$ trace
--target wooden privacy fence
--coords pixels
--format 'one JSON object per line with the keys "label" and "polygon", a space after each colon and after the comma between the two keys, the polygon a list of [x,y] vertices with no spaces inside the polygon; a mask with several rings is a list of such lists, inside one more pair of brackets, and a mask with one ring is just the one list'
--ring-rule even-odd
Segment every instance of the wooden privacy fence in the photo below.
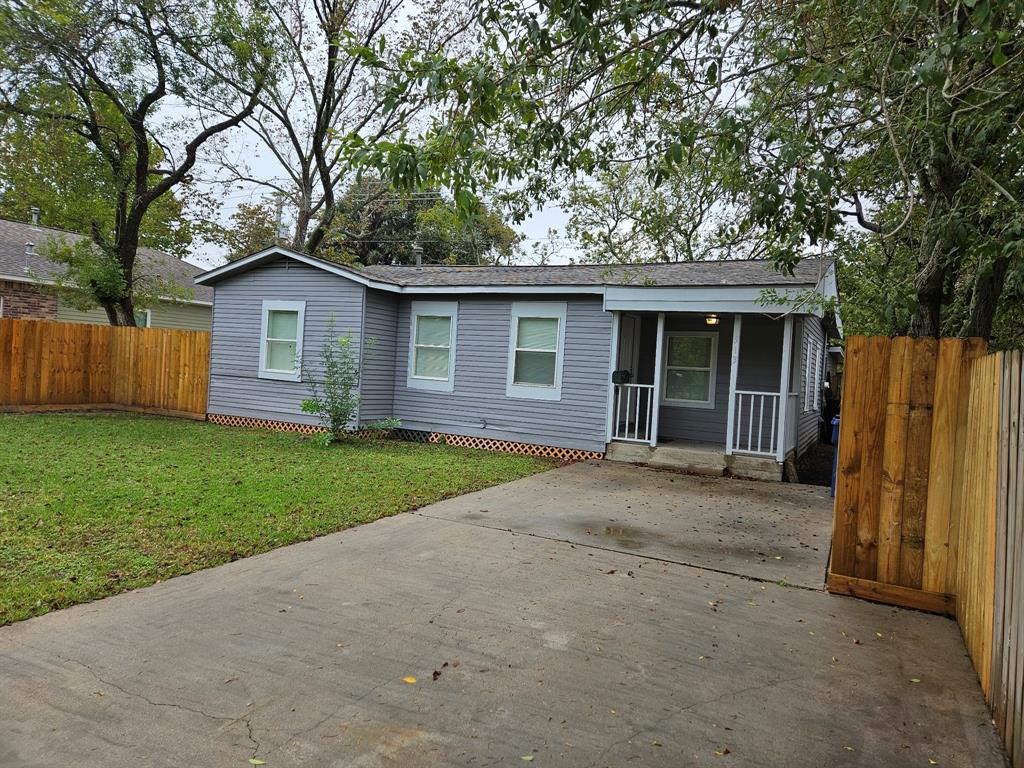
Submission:
{"label": "wooden privacy fence", "polygon": [[827,582],[830,591],[954,615],[1015,766],[1024,766],[1021,724],[1024,717],[1024,561],[1024,439],[1021,435],[1021,352],[986,355],[982,340],[851,337],[847,342],[831,562]]}
{"label": "wooden privacy fence", "polygon": [[0,410],[19,411],[68,409],[113,409],[136,410],[205,419],[209,370],[210,333],[172,329],[148,329],[0,318]]}

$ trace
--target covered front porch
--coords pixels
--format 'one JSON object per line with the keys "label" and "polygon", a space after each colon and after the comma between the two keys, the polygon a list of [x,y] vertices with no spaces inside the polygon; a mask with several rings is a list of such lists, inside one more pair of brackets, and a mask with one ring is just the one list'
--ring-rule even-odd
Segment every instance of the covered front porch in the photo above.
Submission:
{"label": "covered front porch", "polygon": [[773,319],[762,312],[689,312],[615,311],[608,409],[608,458],[716,474],[779,478],[785,458],[797,448],[799,398],[795,388],[794,336],[800,329],[792,314]]}

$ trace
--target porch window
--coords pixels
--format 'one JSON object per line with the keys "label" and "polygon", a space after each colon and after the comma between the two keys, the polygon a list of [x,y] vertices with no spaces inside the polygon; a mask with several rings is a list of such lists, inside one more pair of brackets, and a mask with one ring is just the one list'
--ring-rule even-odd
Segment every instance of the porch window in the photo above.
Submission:
{"label": "porch window", "polygon": [[691,407],[714,408],[718,334],[705,332],[671,332],[666,335],[666,359],[663,383],[663,400],[666,404]]}
{"label": "porch window", "polygon": [[299,381],[301,376],[302,342],[304,322],[304,301],[264,301],[262,307],[261,340],[259,371],[259,378]]}
{"label": "porch window", "polygon": [[566,307],[565,303],[529,302],[519,302],[512,305],[507,395],[512,397],[559,400],[560,396],[562,373]]}
{"label": "porch window", "polygon": [[411,314],[409,364],[407,381],[408,387],[449,392],[453,391],[455,356],[455,341],[457,321],[457,302],[413,302]]}

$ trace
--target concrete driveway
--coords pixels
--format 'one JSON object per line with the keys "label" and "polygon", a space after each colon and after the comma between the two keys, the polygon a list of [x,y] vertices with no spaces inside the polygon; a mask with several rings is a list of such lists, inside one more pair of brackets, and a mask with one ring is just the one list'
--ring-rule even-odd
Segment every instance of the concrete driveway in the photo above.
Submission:
{"label": "concrete driveway", "polygon": [[[0,629],[0,766],[247,766],[253,757],[270,766],[783,766],[1004,766],[1004,760],[955,625],[946,619],[826,595],[818,590],[773,583],[795,549],[782,542],[752,547],[756,491],[730,480],[714,481],[594,464],[578,465],[147,588]],[[689,496],[734,498],[743,526],[720,521],[721,531],[743,528],[736,547],[685,546]],[[622,473],[644,491],[650,509],[609,524],[658,529],[665,536],[599,534],[561,518],[606,517],[604,487]],[[811,560],[778,580],[811,580]],[[564,477],[574,502],[550,501]],[[771,581],[759,581],[725,572],[732,565]],[[773,505],[785,490],[761,485]],[[692,514],[716,515],[694,502]],[[568,542],[556,534],[567,527],[575,532]]]}

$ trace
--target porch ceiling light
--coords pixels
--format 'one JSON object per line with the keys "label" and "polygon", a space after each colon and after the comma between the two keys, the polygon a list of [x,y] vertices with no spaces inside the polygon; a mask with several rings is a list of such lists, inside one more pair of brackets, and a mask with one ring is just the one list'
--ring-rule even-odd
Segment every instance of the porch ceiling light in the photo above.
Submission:
{"label": "porch ceiling light", "polygon": [[716,326],[719,324],[720,320],[719,316],[714,313],[710,313],[705,315],[705,323],[710,326]]}

